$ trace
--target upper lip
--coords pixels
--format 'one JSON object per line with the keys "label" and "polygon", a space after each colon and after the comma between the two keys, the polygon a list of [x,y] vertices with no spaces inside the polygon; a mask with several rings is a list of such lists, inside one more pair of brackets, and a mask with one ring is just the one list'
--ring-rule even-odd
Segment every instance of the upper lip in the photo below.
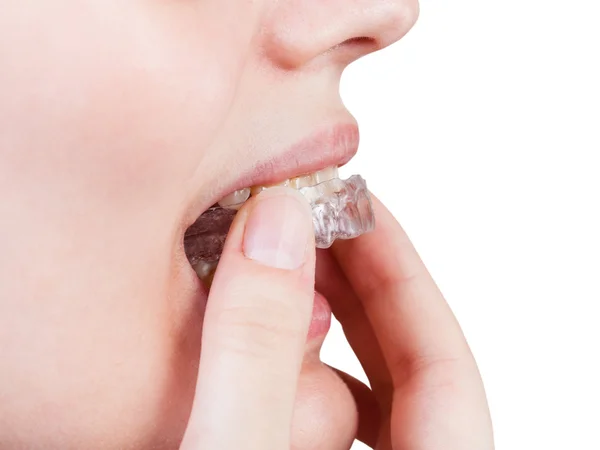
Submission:
{"label": "upper lip", "polygon": [[314,172],[332,166],[342,166],[352,159],[358,150],[359,138],[358,124],[351,122],[337,124],[320,130],[302,139],[285,150],[269,159],[257,162],[251,169],[215,193],[212,204],[234,191],[248,187],[274,184],[290,178]]}
{"label": "upper lip", "polygon": [[359,140],[358,128],[356,124],[340,124],[321,130],[301,140],[269,160],[257,162],[251,170],[236,181],[237,187],[232,190],[259,185],[270,185],[294,177],[314,172],[332,166],[340,166],[345,164],[357,153]]}

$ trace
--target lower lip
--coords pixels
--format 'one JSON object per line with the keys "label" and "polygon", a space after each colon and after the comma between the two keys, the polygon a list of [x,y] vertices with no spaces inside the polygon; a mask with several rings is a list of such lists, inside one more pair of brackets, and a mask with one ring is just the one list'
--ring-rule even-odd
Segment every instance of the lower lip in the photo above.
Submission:
{"label": "lower lip", "polygon": [[308,334],[308,340],[323,338],[328,332],[330,328],[332,315],[330,306],[324,296],[315,291],[312,316]]}

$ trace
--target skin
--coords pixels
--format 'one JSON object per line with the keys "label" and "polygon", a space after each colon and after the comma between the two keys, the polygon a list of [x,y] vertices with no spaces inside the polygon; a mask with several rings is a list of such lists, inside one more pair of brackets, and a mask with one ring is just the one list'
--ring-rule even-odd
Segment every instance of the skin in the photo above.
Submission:
{"label": "skin", "polygon": [[[0,447],[36,449],[130,449],[235,448],[234,435],[246,437],[243,448],[347,449],[356,433],[365,442],[383,449],[492,449],[491,427],[479,374],[455,320],[395,220],[378,204],[378,231],[315,256],[310,243],[300,272],[282,272],[255,266],[243,253],[243,235],[251,205],[241,214],[228,245],[230,263],[220,266],[207,307],[201,286],[183,253],[182,235],[220,187],[324,125],[349,119],[338,95],[340,74],[350,62],[399,40],[412,26],[419,10],[413,0],[229,0],[35,1],[0,0],[0,339]],[[323,365],[317,356],[323,337],[306,339],[315,274],[317,287],[328,299],[370,377],[373,391]],[[222,342],[238,328],[237,339],[256,349],[255,359],[234,351],[235,371],[218,365],[230,348]],[[280,331],[287,353],[265,344],[264,330]],[[253,308],[229,308],[239,315],[222,324],[219,312],[245,298]],[[284,298],[296,313],[282,315],[269,298]],[[283,283],[282,292],[268,287],[300,273],[297,283]],[[245,297],[231,290],[243,281]],[[266,366],[276,372],[264,385]],[[252,283],[249,274],[269,282]]]}

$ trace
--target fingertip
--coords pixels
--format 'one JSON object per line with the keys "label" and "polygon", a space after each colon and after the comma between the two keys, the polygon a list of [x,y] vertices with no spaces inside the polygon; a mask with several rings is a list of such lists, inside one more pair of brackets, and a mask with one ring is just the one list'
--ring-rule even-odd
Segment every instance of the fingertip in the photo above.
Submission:
{"label": "fingertip", "polygon": [[[314,275],[315,253],[310,207],[300,194],[290,189],[272,188],[261,193],[240,210],[231,227],[211,288],[204,321],[201,360],[194,408],[196,425],[209,423],[211,428],[202,438],[203,448],[224,448],[223,443],[238,445],[240,440],[230,433],[234,428],[252,440],[253,435],[257,442],[264,438],[259,431],[272,427],[278,431],[283,443],[289,436],[283,436],[290,425],[298,377],[309,327],[314,295]],[[226,417],[228,424],[215,424],[209,412]],[[251,409],[239,408],[239,404],[254,405]],[[277,417],[273,417],[272,411],[278,411]]]}
{"label": "fingertip", "polygon": [[252,205],[245,226],[242,249],[246,257],[268,267],[286,270],[295,270],[302,266],[309,256],[309,247],[314,247],[314,237],[311,212],[307,202],[297,191],[287,188],[275,188],[260,193]]}

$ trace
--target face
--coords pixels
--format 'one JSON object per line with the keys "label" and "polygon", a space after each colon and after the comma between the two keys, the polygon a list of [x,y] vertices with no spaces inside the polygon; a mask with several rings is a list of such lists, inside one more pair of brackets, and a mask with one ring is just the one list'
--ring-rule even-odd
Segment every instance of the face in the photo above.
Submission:
{"label": "face", "polygon": [[[353,119],[343,107],[338,90],[342,71],[351,61],[399,40],[415,22],[417,11],[415,0],[169,0],[38,1],[0,0],[0,325],[0,448],[176,448],[183,434],[191,406],[200,348],[201,325],[206,295],[184,254],[183,235],[201,212],[236,188],[273,182],[345,162],[357,148],[357,133]],[[316,325],[307,342],[306,365],[299,387],[294,439],[296,448],[336,448],[343,443],[328,441],[325,431],[333,425],[351,435],[353,419],[326,413],[322,391],[342,411],[351,410],[342,384],[317,361],[324,328]],[[322,442],[306,442],[305,435],[321,436]]]}

